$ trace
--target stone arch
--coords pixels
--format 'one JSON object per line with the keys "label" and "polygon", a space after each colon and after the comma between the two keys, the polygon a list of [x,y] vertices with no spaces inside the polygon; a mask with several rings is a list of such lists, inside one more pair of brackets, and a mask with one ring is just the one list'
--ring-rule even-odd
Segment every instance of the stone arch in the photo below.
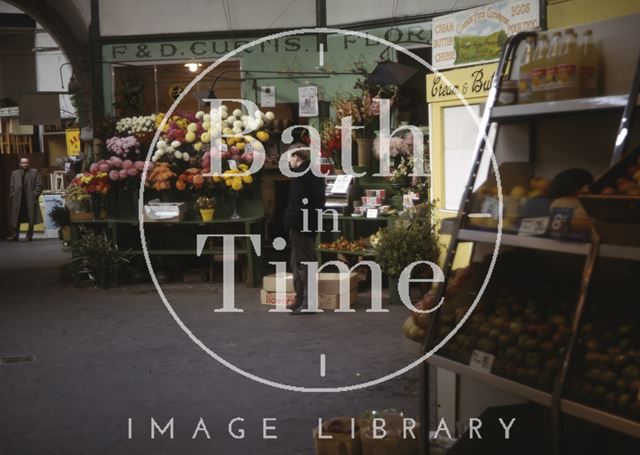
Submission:
{"label": "stone arch", "polygon": [[[21,10],[43,26],[60,47],[66,55],[70,63],[86,104],[90,113],[92,104],[92,66],[90,40],[90,8],[91,0],[2,0]],[[80,11],[79,4],[86,6],[89,14],[84,14]]]}

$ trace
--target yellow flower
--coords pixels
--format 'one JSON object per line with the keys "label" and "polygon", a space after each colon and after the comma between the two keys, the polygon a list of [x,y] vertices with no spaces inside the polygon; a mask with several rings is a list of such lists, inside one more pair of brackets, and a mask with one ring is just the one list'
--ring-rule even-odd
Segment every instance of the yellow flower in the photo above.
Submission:
{"label": "yellow flower", "polygon": [[245,164],[241,164],[237,167],[242,171],[243,171],[243,172],[248,170],[248,166]]}
{"label": "yellow flower", "polygon": [[242,181],[246,184],[251,184],[253,180],[251,175],[247,175],[247,176],[242,177]]}
{"label": "yellow flower", "polygon": [[238,177],[236,178],[234,178],[232,184],[232,189],[236,191],[240,191],[242,188],[242,179]]}

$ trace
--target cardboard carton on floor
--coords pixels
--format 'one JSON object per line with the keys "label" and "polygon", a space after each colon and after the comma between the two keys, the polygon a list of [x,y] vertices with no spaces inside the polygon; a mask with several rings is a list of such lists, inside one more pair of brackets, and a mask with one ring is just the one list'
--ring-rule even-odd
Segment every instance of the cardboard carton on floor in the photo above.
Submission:
{"label": "cardboard carton on floor", "polygon": [[263,289],[268,292],[271,292],[275,293],[276,289],[276,284],[278,279],[285,279],[285,291],[288,293],[294,293],[293,276],[290,272],[283,275],[281,274],[275,274],[265,275],[263,278]]}
{"label": "cardboard carton on floor", "polygon": [[[318,307],[323,310],[334,310],[339,308],[340,304],[340,294],[318,294]],[[356,301],[357,297],[357,288],[352,288],[348,296],[350,307],[354,305]]]}
{"label": "cardboard carton on floor", "polygon": [[[352,291],[357,287],[358,281],[358,274],[354,272],[349,274],[331,273],[322,273],[318,274],[318,294],[337,294],[341,293],[340,284],[343,281],[347,282],[347,290]],[[269,292],[276,292],[276,283],[278,279],[283,279],[282,274],[271,274],[263,277],[263,289]],[[291,273],[284,274],[285,286],[285,291],[288,293],[294,292],[293,277]]]}
{"label": "cardboard carton on floor", "polygon": [[[261,292],[261,303],[264,305],[275,306],[278,302],[277,296],[276,292],[273,292],[262,289]],[[286,305],[290,305],[294,304],[296,295],[295,292],[288,292],[284,293]]]}
{"label": "cardboard carton on floor", "polygon": [[357,288],[358,282],[358,274],[354,272],[348,274],[334,273],[322,273],[318,274],[318,294],[339,294],[341,291],[340,286],[340,282],[347,281],[347,288],[350,292]]}

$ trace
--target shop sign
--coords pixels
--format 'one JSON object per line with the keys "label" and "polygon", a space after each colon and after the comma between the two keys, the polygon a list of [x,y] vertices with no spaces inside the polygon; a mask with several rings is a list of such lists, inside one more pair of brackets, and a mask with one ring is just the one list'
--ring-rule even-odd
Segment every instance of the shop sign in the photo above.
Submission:
{"label": "shop sign", "polygon": [[[108,62],[131,61],[191,60],[196,59],[219,58],[240,47],[253,41],[251,38],[236,38],[232,39],[196,40],[138,43],[111,44],[103,46],[103,59]],[[316,52],[316,37],[306,36],[291,36],[283,38],[265,41],[244,51],[248,54],[272,54],[304,52]]]}
{"label": "shop sign", "polygon": [[490,91],[497,68],[497,64],[493,63],[478,66],[461,68],[440,73],[427,74],[427,102],[432,103],[459,99],[454,90],[447,82],[447,81],[455,87],[465,99],[469,99],[486,97]]}
{"label": "shop sign", "polygon": [[81,143],[80,138],[80,129],[75,128],[65,130],[67,153],[68,156],[79,156],[80,152],[80,147]]}
{"label": "shop sign", "polygon": [[[214,59],[225,55],[243,45],[252,42],[255,38],[232,38],[234,39],[189,40],[108,44],[103,46],[103,59],[108,62]],[[412,45],[429,44],[431,40],[431,21],[418,23],[397,25],[372,29],[362,31],[368,34],[379,37],[399,45]],[[268,40],[243,51],[251,55],[274,54],[317,53],[317,41],[315,36],[304,35],[302,36],[292,36]],[[360,51],[385,47],[381,43],[365,38],[360,38],[356,36],[332,34],[328,36],[327,51]]]}
{"label": "shop sign", "polygon": [[433,23],[432,55],[433,65],[436,69],[443,69],[498,60],[502,48],[508,36],[523,31],[532,30],[540,25],[539,0],[508,0],[434,18]]}

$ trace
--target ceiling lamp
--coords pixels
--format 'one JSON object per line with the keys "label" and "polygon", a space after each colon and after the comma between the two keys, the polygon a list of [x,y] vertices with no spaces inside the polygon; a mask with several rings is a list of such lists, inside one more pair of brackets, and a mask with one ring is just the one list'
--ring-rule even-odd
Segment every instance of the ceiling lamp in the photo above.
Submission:
{"label": "ceiling lamp", "polygon": [[199,69],[198,68],[203,66],[202,63],[192,62],[189,62],[184,64],[184,66],[188,68],[190,72],[195,72]]}

